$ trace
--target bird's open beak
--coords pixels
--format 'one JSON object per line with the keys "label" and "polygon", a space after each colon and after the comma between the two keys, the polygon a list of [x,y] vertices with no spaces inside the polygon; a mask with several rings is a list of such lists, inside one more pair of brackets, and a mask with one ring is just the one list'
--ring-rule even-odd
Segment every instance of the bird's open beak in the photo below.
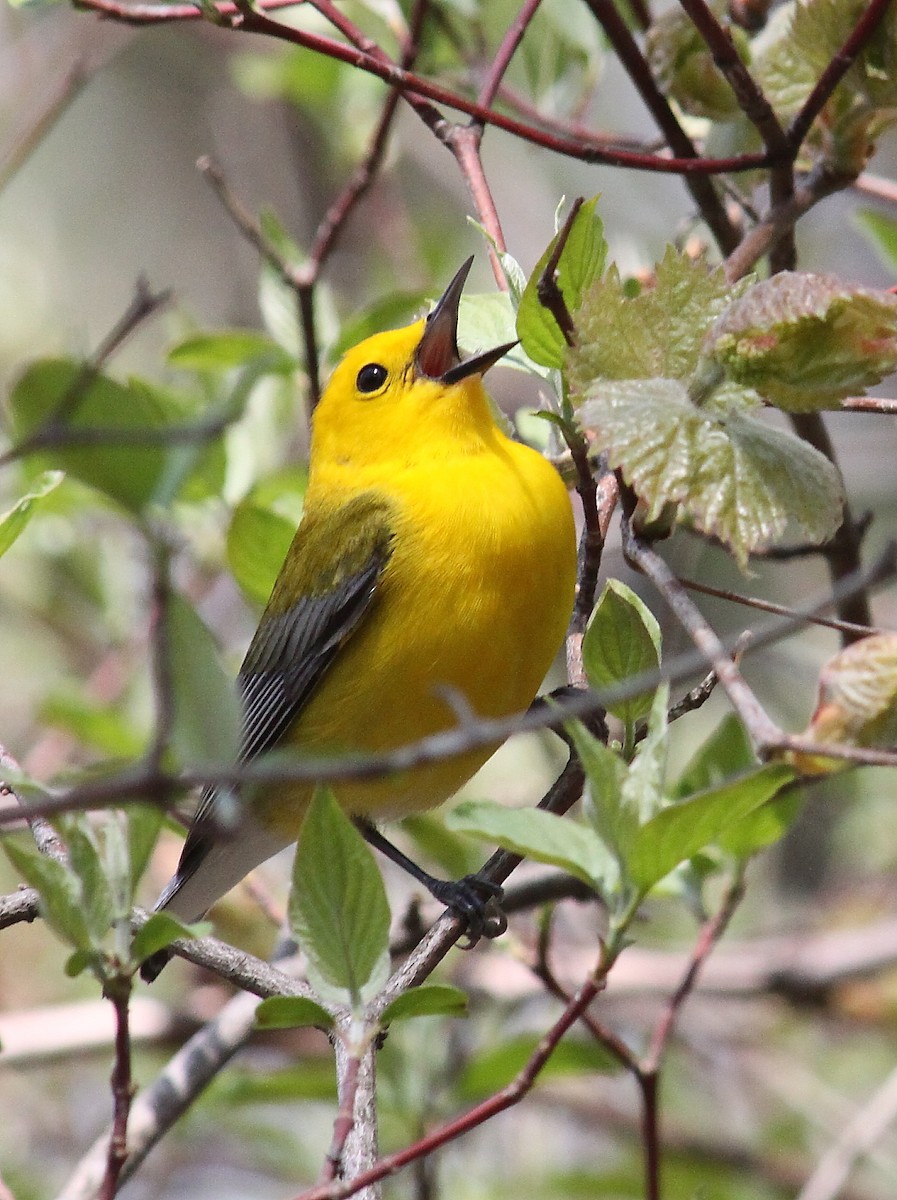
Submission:
{"label": "bird's open beak", "polygon": [[451,385],[471,375],[482,375],[518,343],[511,342],[480,353],[462,362],[457,345],[458,312],[462,291],[473,261],[471,256],[459,269],[429,317],[416,356],[417,369],[422,375]]}

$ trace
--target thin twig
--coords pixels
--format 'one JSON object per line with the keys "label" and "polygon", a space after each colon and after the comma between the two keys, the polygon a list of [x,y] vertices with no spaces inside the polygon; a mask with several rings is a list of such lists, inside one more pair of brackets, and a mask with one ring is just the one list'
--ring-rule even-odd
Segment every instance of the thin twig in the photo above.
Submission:
{"label": "thin twig", "polygon": [[[667,174],[693,176],[746,171],[769,165],[765,154],[755,153],[719,158],[684,157],[644,154],[609,147],[602,141],[555,135],[490,108],[484,108],[455,91],[401,68],[385,56],[376,57],[337,40],[309,31],[271,21],[260,11],[249,15],[240,9],[240,19],[232,28],[275,37],[317,52],[376,76],[391,85],[400,88],[405,96],[423,97],[446,105],[526,141],[562,155],[586,162],[602,163]],[[110,19],[130,24],[152,24],[183,20],[201,19],[205,13],[198,6],[155,4],[129,4],[114,0],[76,0],[79,7]],[[236,6],[222,3],[217,11],[228,18],[233,15]]]}
{"label": "thin twig", "polygon": [[[652,75],[647,62],[631,31],[611,0],[584,0],[604,31],[632,82],[674,153],[681,159],[699,158],[698,152]],[[704,177],[692,178],[684,175],[684,181],[699,211],[716,239],[721,251],[725,254],[731,253],[738,243],[738,233],[729,218],[712,180]]]}
{"label": "thin twig", "polygon": [[104,993],[112,1004],[115,1014],[115,1056],[111,1079],[114,1116],[109,1140],[105,1175],[98,1194],[100,1200],[114,1200],[128,1152],[127,1138],[129,1114],[133,1093],[131,1070],[131,1048],[129,1028],[129,1004],[132,987],[131,976],[122,974],[107,982]]}

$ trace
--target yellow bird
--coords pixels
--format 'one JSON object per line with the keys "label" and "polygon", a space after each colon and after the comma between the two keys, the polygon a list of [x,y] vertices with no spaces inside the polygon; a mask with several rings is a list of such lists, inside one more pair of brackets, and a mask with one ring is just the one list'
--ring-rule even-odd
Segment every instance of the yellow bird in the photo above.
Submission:
{"label": "yellow bird", "polygon": [[[404,328],[375,335],[351,349],[337,366],[314,414],[309,479],[303,517],[237,679],[243,705],[242,761],[250,760],[279,744],[312,754],[387,751],[457,725],[452,696],[461,697],[476,715],[498,719],[528,707],[564,638],[574,595],[576,552],[571,504],[558,473],[538,452],[509,438],[496,423],[481,377],[514,343],[461,360],[456,343],[458,305],[472,259],[464,264],[429,317]],[[296,840],[313,788],[307,782],[254,789],[236,837],[216,836],[215,789],[207,789],[186,840],[178,868],[156,905],[192,922],[258,864]],[[468,780],[497,747],[490,746],[380,779],[339,781],[334,794],[371,842],[409,868],[438,898],[475,920],[486,891],[433,880],[380,836],[372,822],[439,805]],[[149,960],[144,974],[152,978],[162,964]]]}

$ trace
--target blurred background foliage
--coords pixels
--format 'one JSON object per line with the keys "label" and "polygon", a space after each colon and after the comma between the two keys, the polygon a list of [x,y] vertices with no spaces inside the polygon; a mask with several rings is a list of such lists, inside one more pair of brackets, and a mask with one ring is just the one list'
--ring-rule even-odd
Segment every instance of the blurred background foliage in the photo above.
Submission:
{"label": "blurred background foliage", "polygon": [[[140,275],[174,300],[116,353],[109,372],[162,421],[194,419],[248,398],[242,416],[209,448],[178,460],[158,449],[122,450],[109,498],[70,477],[39,500],[31,524],[0,562],[0,740],[34,777],[59,778],[87,764],[134,759],[152,738],[153,710],[147,655],[151,567],[147,544],[129,514],[152,490],[170,488],[164,520],[176,584],[217,639],[229,674],[236,670],[265,595],[267,574],[301,513],[308,406],[293,297],[236,229],[194,164],[211,153],[242,203],[293,242],[300,262],[326,209],[364,151],[385,92],[379,80],[305,52],[201,24],[134,30],[56,7],[0,12],[0,368],[9,432],[23,433],[40,387],[58,396],[60,384],[30,365],[44,356],[89,356],[128,307]],[[688,1004],[663,1085],[666,1196],[762,1200],[795,1195],[802,1178],[897,1062],[897,968],[807,999],[709,989]],[[65,978],[63,950],[39,924],[6,930],[0,976],[7,1069],[1,1084],[0,1175],[15,1200],[50,1197],[107,1120],[108,1022],[89,977]],[[375,328],[408,320],[473,252],[476,291],[492,289],[484,245],[454,160],[409,111],[400,111],[383,171],[344,229],[315,294],[325,372],[340,349]],[[593,1043],[573,1037],[527,1104],[387,1185],[396,1197],[641,1196],[636,1096],[631,1081],[596,1060]],[[333,1112],[331,1051],[321,1033],[260,1034],[152,1157],[128,1190],[129,1196],[278,1196],[315,1175]],[[520,918],[506,940],[450,960],[443,973],[471,990],[473,1021],[410,1021],[392,1031],[381,1058],[384,1150],[507,1082],[556,1009],[523,964],[537,935],[531,918]],[[753,865],[731,938],[811,938],[822,932],[881,920],[896,909],[893,774],[863,770],[815,786],[791,835]],[[692,202],[679,179],[580,164],[488,130],[483,158],[510,251],[529,272],[550,238],[560,198],[598,193],[611,253],[625,275],[649,269],[667,243],[692,234]],[[650,140],[655,130],[584,7],[546,0],[507,81],[540,108]],[[681,904],[648,904],[630,974],[615,975],[603,1004],[604,1021],[638,1046],[674,980],[660,968],[693,941],[696,923]],[[892,418],[849,414],[827,416],[855,510],[877,514],[866,547],[870,561],[894,530],[897,433]],[[894,274],[856,218],[871,201],[850,190],[824,202],[798,225],[799,266],[886,288]],[[138,1083],[152,1078],[170,1044],[219,1006],[225,990],[179,963],[135,1003]],[[837,649],[836,634],[812,630],[746,660],[746,675],[782,726],[799,730],[811,713],[819,664]],[[755,564],[747,583],[723,552],[680,534],[670,550],[677,571],[796,605],[825,589],[823,564]],[[514,740],[466,791],[529,804],[548,786],[563,758],[547,735]],[[458,71],[455,30],[494,48],[518,6],[513,0],[443,0],[439,25],[418,66],[423,74]],[[897,1172],[897,1133],[881,1138],[844,1197],[891,1197]],[[560,973],[571,978],[595,936],[595,912],[576,908],[556,915]],[[222,935],[265,954],[274,934],[245,895],[237,895],[218,920]],[[499,368],[489,379],[506,412],[538,401],[533,381]],[[13,505],[48,462],[8,465],[0,475],[0,509]],[[345,10],[391,48],[390,4],[357,3]],[[678,738],[682,762],[726,708],[716,697]],[[172,834],[161,845],[142,898],[148,902],[172,869],[179,844]],[[442,841],[441,858],[474,856],[426,818],[413,831],[419,845]],[[736,632],[752,621],[733,606],[707,599],[702,608],[720,631]],[[70,1030],[73,1044],[37,1048],[36,1029]],[[881,143],[874,170],[894,176],[894,135]],[[875,601],[878,625],[897,624],[893,590]],[[405,911],[409,889],[386,868],[395,915]],[[66,95],[52,128],[35,135],[35,116]],[[263,876],[282,905],[285,867],[275,863]],[[685,642],[660,611],[671,657]],[[623,572],[613,547],[604,572]],[[2,890],[17,882],[3,862]],[[246,380],[267,353],[265,373]]]}

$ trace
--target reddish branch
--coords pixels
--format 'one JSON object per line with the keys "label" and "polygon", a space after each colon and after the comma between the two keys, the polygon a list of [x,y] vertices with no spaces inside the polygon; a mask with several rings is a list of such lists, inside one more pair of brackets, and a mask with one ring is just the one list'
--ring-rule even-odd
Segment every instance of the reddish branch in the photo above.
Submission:
{"label": "reddish branch", "polygon": [[127,1157],[127,1127],[133,1091],[131,1072],[131,1051],[129,1027],[129,1003],[132,984],[130,976],[120,975],[107,982],[105,994],[113,1005],[116,1023],[115,1044],[115,1060],[111,1077],[114,1110],[112,1130],[109,1140],[106,1172],[98,1194],[99,1200],[114,1200],[118,1187],[119,1179]]}
{"label": "reddish branch", "polygon": [[[268,35],[308,49],[374,75],[400,90],[405,97],[422,97],[445,105],[547,150],[588,163],[599,163],[659,173],[696,176],[753,170],[769,165],[766,155],[757,153],[720,158],[677,157],[646,154],[608,147],[604,140],[553,134],[467,99],[456,91],[405,70],[385,57],[376,57],[331,38],[271,21],[262,11],[234,16],[234,5],[222,4],[218,10],[223,17],[234,19],[229,28]],[[77,0],[77,7],[126,24],[153,24],[181,20],[201,19],[204,15],[200,8],[186,5],[144,4],[132,6],[119,0]],[[266,0],[266,8],[275,7]]]}

